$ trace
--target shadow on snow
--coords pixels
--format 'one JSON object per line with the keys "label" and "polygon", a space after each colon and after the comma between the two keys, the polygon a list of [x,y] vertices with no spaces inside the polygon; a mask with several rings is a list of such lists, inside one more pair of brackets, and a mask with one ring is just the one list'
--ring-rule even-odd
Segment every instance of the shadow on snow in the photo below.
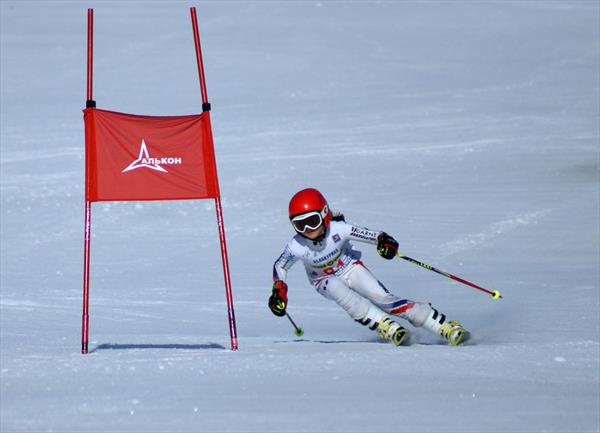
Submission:
{"label": "shadow on snow", "polygon": [[219,344],[214,343],[200,344],[118,344],[107,343],[99,345],[90,351],[91,354],[99,350],[123,350],[146,349],[168,349],[189,350],[212,349],[225,350],[226,348]]}
{"label": "shadow on snow", "polygon": [[321,340],[299,339],[294,340],[275,340],[274,343],[309,343],[332,344],[338,344],[359,343],[381,343],[377,340],[370,341],[364,340]]}

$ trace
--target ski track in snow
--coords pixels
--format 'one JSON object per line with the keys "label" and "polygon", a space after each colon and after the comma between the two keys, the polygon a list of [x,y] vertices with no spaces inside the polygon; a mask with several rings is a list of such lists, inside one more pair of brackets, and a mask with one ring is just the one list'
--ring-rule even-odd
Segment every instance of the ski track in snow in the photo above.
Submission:
{"label": "ski track in snow", "polygon": [[40,149],[33,151],[15,151],[3,152],[0,160],[0,164],[12,164],[50,159],[71,158],[82,160],[82,153],[80,147],[68,147],[70,148],[56,149]]}
{"label": "ski track in snow", "polygon": [[441,258],[454,255],[477,247],[489,242],[498,237],[524,226],[532,224],[538,224],[538,222],[551,212],[551,209],[542,209],[540,210],[527,212],[491,224],[485,229],[476,233],[472,233],[458,239],[443,244],[439,246],[439,250],[442,251]]}
{"label": "ski track in snow", "polygon": [[[342,153],[347,157],[381,156],[415,152],[419,153],[437,151],[463,149],[467,151],[471,150],[476,147],[497,144],[501,140],[491,139],[486,140],[464,141],[460,143],[431,145],[409,146],[404,145],[400,146],[369,146],[369,148],[348,148],[348,142],[342,142],[338,143],[332,142],[328,142],[328,149],[336,148],[339,150],[331,151],[316,151],[321,157],[330,159],[338,157]],[[273,151],[268,153],[255,153],[251,155],[241,155],[237,156],[229,155],[224,160],[237,160],[242,159],[248,161],[278,161],[293,160],[297,161],[314,159],[314,153],[310,152],[297,153],[273,154]]]}

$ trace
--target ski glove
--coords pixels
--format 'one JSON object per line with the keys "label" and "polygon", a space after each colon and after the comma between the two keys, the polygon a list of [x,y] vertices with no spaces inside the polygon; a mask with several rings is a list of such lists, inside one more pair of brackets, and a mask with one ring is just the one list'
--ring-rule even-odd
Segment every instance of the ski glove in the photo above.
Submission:
{"label": "ski glove", "polygon": [[272,295],[269,297],[268,305],[274,315],[281,317],[285,315],[285,311],[287,306],[288,299],[287,298],[287,285],[284,281],[280,280],[276,280],[273,285]]}
{"label": "ski glove", "polygon": [[398,251],[398,242],[391,236],[384,232],[383,232],[378,235],[377,240],[377,251],[379,255],[386,259],[390,260],[394,258]]}

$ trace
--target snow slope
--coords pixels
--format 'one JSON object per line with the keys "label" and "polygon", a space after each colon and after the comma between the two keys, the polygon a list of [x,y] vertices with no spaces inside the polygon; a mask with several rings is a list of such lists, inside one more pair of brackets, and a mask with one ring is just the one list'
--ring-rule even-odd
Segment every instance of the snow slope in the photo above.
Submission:
{"label": "snow slope", "polygon": [[[598,1],[400,2],[36,2],[0,1],[1,95],[0,432],[374,431],[465,432],[600,432],[600,308],[599,47],[600,9]],[[198,9],[231,264],[240,351],[230,351],[214,206],[209,201],[93,204],[90,355],[79,354],[83,239],[83,106],[85,97],[86,7],[95,6],[95,59],[94,96],[100,108],[142,114],[163,115],[199,112],[200,101],[189,14],[191,4]],[[406,262],[381,260],[371,248],[362,247],[367,265],[393,292],[432,304],[473,331],[472,344],[454,349],[415,329],[413,346],[398,348],[383,343],[310,288],[300,267],[290,272],[290,312],[306,333],[295,339],[289,322],[272,316],[266,307],[273,262],[292,233],[285,213],[290,194],[305,186],[318,186],[349,221],[394,234],[406,254],[504,294],[500,301]]]}

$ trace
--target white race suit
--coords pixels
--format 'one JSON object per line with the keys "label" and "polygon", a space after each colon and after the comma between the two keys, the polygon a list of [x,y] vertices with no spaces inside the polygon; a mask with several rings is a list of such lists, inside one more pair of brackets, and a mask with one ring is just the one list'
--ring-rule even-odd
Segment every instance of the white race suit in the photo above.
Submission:
{"label": "white race suit", "polygon": [[432,308],[429,304],[404,299],[387,290],[360,261],[361,252],[354,249],[350,241],[357,241],[375,245],[380,232],[339,221],[331,221],[323,238],[317,242],[296,234],[273,265],[273,280],[285,280],[289,269],[299,260],[303,261],[309,280],[319,293],[337,303],[355,320],[374,329],[381,320],[388,314],[396,315],[405,319],[415,326],[422,326],[430,316],[435,315],[436,322],[444,322],[445,317]]}

